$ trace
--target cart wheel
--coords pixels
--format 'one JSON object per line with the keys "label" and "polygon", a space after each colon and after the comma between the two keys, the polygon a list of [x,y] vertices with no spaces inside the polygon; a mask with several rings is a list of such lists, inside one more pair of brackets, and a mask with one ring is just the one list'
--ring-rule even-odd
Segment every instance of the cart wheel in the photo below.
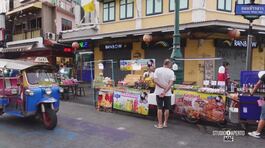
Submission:
{"label": "cart wheel", "polygon": [[0,108],[0,115],[2,115],[4,113],[2,108],[1,110]]}
{"label": "cart wheel", "polygon": [[246,123],[240,123],[242,129],[246,131],[247,131],[248,127],[248,124]]}
{"label": "cart wheel", "polygon": [[45,112],[42,114],[42,120],[45,128],[49,130],[52,130],[56,127],[57,123],[57,116],[55,111],[49,108],[46,108]]}
{"label": "cart wheel", "polygon": [[199,119],[193,118],[188,116],[184,116],[184,118],[188,123],[195,124],[199,122]]}
{"label": "cart wheel", "polygon": [[227,123],[227,120],[222,121],[224,122],[217,122],[217,125],[222,128],[226,127]]}

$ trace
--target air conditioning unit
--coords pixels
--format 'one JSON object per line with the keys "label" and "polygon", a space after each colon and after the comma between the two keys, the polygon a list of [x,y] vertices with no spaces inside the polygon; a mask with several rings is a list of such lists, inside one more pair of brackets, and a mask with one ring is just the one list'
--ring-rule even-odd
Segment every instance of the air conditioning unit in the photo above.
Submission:
{"label": "air conditioning unit", "polygon": [[28,0],[19,0],[20,3],[27,1]]}
{"label": "air conditioning unit", "polygon": [[56,38],[56,34],[51,32],[47,32],[46,34],[45,32],[45,39],[54,40],[55,42]]}

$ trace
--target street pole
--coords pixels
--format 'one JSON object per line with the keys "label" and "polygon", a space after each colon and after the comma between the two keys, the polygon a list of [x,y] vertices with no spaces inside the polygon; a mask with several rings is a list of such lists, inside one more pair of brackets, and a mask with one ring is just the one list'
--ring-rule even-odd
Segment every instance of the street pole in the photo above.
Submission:
{"label": "street pole", "polygon": [[[252,33],[253,23],[253,19],[249,19],[249,27],[247,39],[247,47],[246,62],[246,70],[251,70],[252,68],[252,40],[253,38]],[[251,4],[254,4],[255,2],[255,0],[251,0]]]}
{"label": "street pole", "polygon": [[175,23],[174,27],[173,44],[173,48],[171,56],[171,58],[174,62],[174,63],[178,65],[178,69],[179,70],[175,71],[176,79],[175,83],[182,83],[183,79],[184,79],[183,72],[183,65],[184,67],[183,61],[181,61],[175,60],[183,57],[181,51],[181,36],[179,30],[179,14],[180,4],[180,0],[175,0]]}
{"label": "street pole", "polygon": [[173,50],[171,56],[171,57],[173,60],[177,58],[182,58],[182,55],[180,47],[180,38],[181,38],[179,30],[179,14],[180,0],[175,0],[175,23],[174,28],[173,43]]}
{"label": "street pole", "polygon": [[249,22],[249,27],[247,39],[247,49],[246,64],[246,70],[251,70],[252,68],[252,41],[253,37],[252,34],[253,22],[251,19]]}

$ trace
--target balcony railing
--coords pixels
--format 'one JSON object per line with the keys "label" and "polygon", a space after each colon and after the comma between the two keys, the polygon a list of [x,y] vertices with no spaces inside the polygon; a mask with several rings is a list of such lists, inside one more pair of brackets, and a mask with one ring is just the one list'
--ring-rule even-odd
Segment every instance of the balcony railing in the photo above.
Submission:
{"label": "balcony railing", "polygon": [[31,31],[18,34],[14,34],[13,37],[13,41],[23,40],[28,39],[39,37],[41,36],[41,30],[33,30],[35,31]]}
{"label": "balcony railing", "polygon": [[73,11],[72,7],[73,9],[73,4],[70,2],[66,0],[42,0],[43,2],[47,2],[52,3],[52,4],[65,10],[72,13]]}

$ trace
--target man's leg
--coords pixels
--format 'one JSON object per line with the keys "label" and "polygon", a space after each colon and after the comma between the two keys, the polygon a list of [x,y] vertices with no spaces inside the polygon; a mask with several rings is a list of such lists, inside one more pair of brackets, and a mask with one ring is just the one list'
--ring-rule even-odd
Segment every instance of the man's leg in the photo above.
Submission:
{"label": "man's leg", "polygon": [[162,115],[163,117],[162,109],[158,109],[157,111],[158,125],[158,126],[162,126]]}
{"label": "man's leg", "polygon": [[258,124],[257,130],[252,132],[249,132],[248,135],[249,135],[256,138],[260,138],[261,133],[263,129],[265,126],[265,106],[263,106],[262,109],[259,123]]}
{"label": "man's leg", "polygon": [[164,113],[165,117],[164,124],[167,126],[169,114],[169,110],[167,108]]}
{"label": "man's leg", "polygon": [[265,120],[260,120],[258,125],[257,132],[259,133],[263,132],[262,131],[265,126]]}
{"label": "man's leg", "polygon": [[258,133],[261,133],[263,128],[265,127],[265,106],[262,106],[261,114],[260,119],[257,130]]}
{"label": "man's leg", "polygon": [[164,101],[164,105],[165,103],[164,108],[165,106],[165,111],[164,116],[165,114],[164,126],[167,127],[168,120],[169,116],[169,112],[171,105],[171,97],[169,96],[165,96]]}
{"label": "man's leg", "polygon": [[157,113],[158,123],[157,127],[160,128],[164,127],[163,126],[162,122],[164,121],[162,121],[163,111],[162,113],[163,106],[163,102],[162,97],[161,99],[158,95],[156,98],[157,102]]}

